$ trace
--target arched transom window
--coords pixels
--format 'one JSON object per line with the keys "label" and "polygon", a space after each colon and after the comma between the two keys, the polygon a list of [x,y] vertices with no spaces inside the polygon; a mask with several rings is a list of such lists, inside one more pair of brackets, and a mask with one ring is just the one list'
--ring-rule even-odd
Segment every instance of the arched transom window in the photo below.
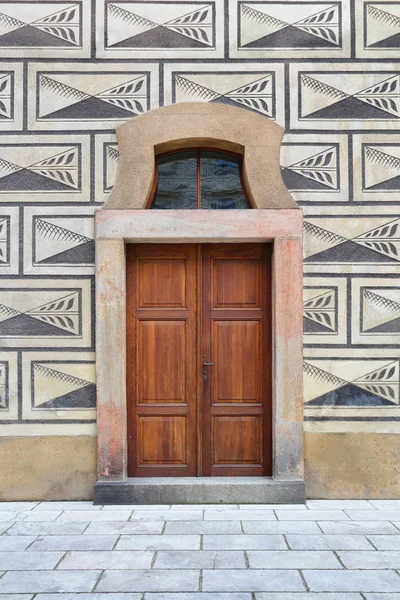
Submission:
{"label": "arched transom window", "polygon": [[242,209],[251,208],[247,199],[242,177],[242,156],[231,153],[202,149],[200,150],[185,150],[156,156],[156,170],[152,196],[148,207],[152,209]]}

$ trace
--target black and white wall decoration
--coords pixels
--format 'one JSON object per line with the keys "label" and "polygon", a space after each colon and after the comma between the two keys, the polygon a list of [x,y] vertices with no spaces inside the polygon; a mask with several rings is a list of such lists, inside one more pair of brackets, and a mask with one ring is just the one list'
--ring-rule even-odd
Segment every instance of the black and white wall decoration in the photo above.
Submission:
{"label": "black and white wall decoration", "polygon": [[282,58],[333,58],[350,57],[349,1],[328,2],[299,0],[290,2],[265,0],[260,1],[230,0],[230,56],[236,58],[269,59],[273,57]]}
{"label": "black and white wall decoration", "polygon": [[397,59],[400,46],[400,7],[399,2],[381,1],[375,2],[368,0],[360,0],[355,3],[356,14],[355,19],[357,35],[356,37],[357,53],[357,58],[390,58]]}
{"label": "black and white wall decoration", "polygon": [[25,352],[23,363],[23,399],[22,408],[24,418],[28,420],[52,420],[56,417],[63,417],[68,421],[87,420],[95,418],[96,395],[95,390],[95,357],[93,353],[73,352]]}
{"label": "black and white wall decoration", "polygon": [[34,2],[26,2],[19,0],[1,0],[0,5],[0,49],[7,51],[15,58],[81,58],[90,56],[90,3],[85,0],[75,0],[68,2],[41,0]]}
{"label": "black and white wall decoration", "polygon": [[108,0],[97,1],[97,18],[99,25],[97,36],[97,58],[154,58],[189,58],[224,58],[223,20],[224,20],[222,0],[208,0],[204,2],[195,0],[159,1],[149,0],[145,1],[125,0],[120,1]]}
{"label": "black and white wall decoration", "polygon": [[127,119],[143,114],[149,110],[158,106],[158,70],[156,66],[147,64],[94,65],[86,63],[75,65],[72,71],[69,65],[60,64],[55,67],[46,63],[32,65],[29,76],[29,116],[30,126],[34,129],[52,130],[69,129],[81,130],[85,126],[102,129],[113,129]]}
{"label": "black and white wall decoration", "polygon": [[234,64],[228,66],[224,64],[213,64],[211,69],[209,64],[175,64],[164,65],[164,87],[166,104],[184,102],[210,102],[227,104],[253,111],[279,123],[284,124],[285,93],[283,65],[252,63],[245,66]]}
{"label": "black and white wall decoration", "polygon": [[115,127],[156,107],[181,102],[212,102],[247,109],[284,127],[281,160],[281,177],[304,214],[304,369],[306,426],[314,431],[400,431],[399,377],[400,311],[400,0],[0,0],[0,345],[0,435],[64,435],[95,432],[94,323],[94,212],[109,198],[120,162]]}

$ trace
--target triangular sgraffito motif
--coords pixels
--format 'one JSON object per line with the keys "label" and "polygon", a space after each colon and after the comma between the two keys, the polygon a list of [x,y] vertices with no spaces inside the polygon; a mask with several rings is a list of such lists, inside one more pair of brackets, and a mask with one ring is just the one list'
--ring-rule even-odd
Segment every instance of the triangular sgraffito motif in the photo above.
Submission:
{"label": "triangular sgraffito motif", "polygon": [[239,2],[239,17],[240,47],[244,49],[296,49],[337,48],[341,45],[340,22],[340,7],[338,2],[324,4],[295,2],[291,3],[290,10],[283,3]]}
{"label": "triangular sgraffito motif", "polygon": [[0,120],[13,119],[13,83],[12,74],[8,73],[0,72]]}
{"label": "triangular sgraffito motif", "polygon": [[365,48],[390,49],[395,49],[400,47],[400,4],[397,2],[374,3],[366,3],[365,10],[365,20],[366,24],[365,31]]}
{"label": "triangular sgraffito motif", "polygon": [[9,253],[9,219],[6,217],[0,219],[0,266],[9,264],[10,260]]}
{"label": "triangular sgraffito motif", "polygon": [[113,142],[109,143],[108,142],[104,144],[104,166],[105,170],[103,184],[103,192],[110,192],[114,186],[120,155],[117,143]]}
{"label": "triangular sgraffito motif", "polygon": [[68,121],[85,120],[89,121],[104,120],[117,120],[126,119],[143,113],[147,110],[148,80],[147,74],[122,73],[98,74],[86,74],[84,80],[80,75],[47,72],[39,75],[39,119],[46,119]]}
{"label": "triangular sgraffito motif", "polygon": [[79,290],[73,290],[68,293],[64,290],[33,290],[28,288],[19,290],[2,290],[3,302],[0,306],[0,338],[65,337],[75,337],[81,335],[82,322],[81,307],[81,296]]}
{"label": "triangular sgraffito motif", "polygon": [[[32,191],[55,192],[68,192],[80,189],[80,146],[72,146],[62,147],[41,145],[37,146],[27,144],[23,150],[19,147],[5,146],[0,149],[0,192],[25,192]],[[12,158],[20,163],[8,161],[2,156]],[[36,162],[31,162],[34,155],[38,158],[44,156]]]}
{"label": "triangular sgraffito motif", "polygon": [[34,257],[34,264],[61,265],[89,265],[94,264],[95,252],[95,248],[94,239],[80,233],[81,228],[87,224],[83,219],[53,217],[41,218],[37,217],[34,221],[35,234]]}
{"label": "triangular sgraffito motif", "polygon": [[369,335],[374,334],[391,334],[400,333],[400,290],[395,288],[388,289],[371,287],[373,288],[361,288],[361,321],[360,328],[361,332]]}
{"label": "triangular sgraffito motif", "polygon": [[223,103],[245,108],[272,119],[275,117],[275,85],[273,73],[234,73],[225,72],[208,74],[200,73],[183,73],[175,75],[176,102],[198,101]]}
{"label": "triangular sgraffito motif", "polygon": [[111,49],[189,49],[200,50],[214,47],[215,28],[214,3],[181,3],[177,2],[169,4],[160,2],[127,2],[123,3],[109,2],[106,9],[108,22],[107,33],[107,47]]}
{"label": "triangular sgraffito motif", "polygon": [[[312,119],[368,120],[400,119],[400,77],[398,73],[391,75],[384,73],[365,72],[365,74],[345,73],[316,73],[308,72],[300,74],[300,83],[301,101],[300,112],[301,118]],[[365,88],[366,79],[372,82]]]}
{"label": "triangular sgraffito motif", "polygon": [[400,263],[400,219],[390,220],[383,218],[376,218],[371,221],[379,224],[369,230],[368,225],[372,225],[370,220],[352,220],[350,225],[354,233],[361,232],[350,238],[346,238],[338,232],[346,231],[346,217],[342,220],[326,219],[308,219],[304,222],[305,240],[305,262],[315,263],[370,264],[388,263],[393,264]]}
{"label": "triangular sgraffito motif", "polygon": [[71,3],[56,3],[39,1],[34,3],[26,3],[23,7],[19,2],[9,1],[0,3],[0,47],[25,48],[75,48],[81,46],[81,38],[82,34],[81,27],[82,22],[81,11],[82,6],[80,2]]}
{"label": "triangular sgraffito motif", "polygon": [[33,362],[33,385],[32,404],[34,409],[81,409],[94,408],[96,404],[96,398],[94,378],[94,365],[91,363],[72,363]]}
{"label": "triangular sgraffito motif", "polygon": [[349,360],[341,359],[333,361],[321,359],[323,360],[305,360],[304,367],[305,405],[311,407],[366,407],[395,406],[399,404],[399,361],[369,360]]}
{"label": "triangular sgraffito motif", "polygon": [[306,158],[293,163],[282,166],[282,177],[286,186],[290,190],[338,190],[338,164],[337,149],[334,145],[320,150],[315,147],[316,153],[312,153]]}
{"label": "triangular sgraffito motif", "polygon": [[368,144],[363,145],[363,191],[393,191],[400,190],[400,145],[386,145],[380,144],[378,145]]}
{"label": "triangular sgraffito motif", "polygon": [[304,294],[306,297],[303,303],[303,314],[304,334],[326,334],[337,333],[337,317],[336,313],[337,309],[337,303],[335,289],[320,290],[322,289],[305,289]]}

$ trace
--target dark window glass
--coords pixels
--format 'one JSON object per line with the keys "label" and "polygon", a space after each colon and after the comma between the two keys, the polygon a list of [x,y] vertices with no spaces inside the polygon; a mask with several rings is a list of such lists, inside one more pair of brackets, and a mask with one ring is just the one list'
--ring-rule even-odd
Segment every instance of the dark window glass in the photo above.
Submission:
{"label": "dark window glass", "polygon": [[181,153],[167,155],[158,159],[158,177],[156,190],[151,207],[153,209],[193,209],[197,208],[197,152],[183,152]]}
{"label": "dark window glass", "polygon": [[150,208],[155,209],[245,209],[249,207],[243,188],[241,176],[242,156],[208,150],[194,150],[178,152],[158,157],[157,162],[157,175],[156,188]]}
{"label": "dark window glass", "polygon": [[243,193],[240,177],[240,157],[237,157],[209,151],[201,151],[200,157],[201,209],[243,209],[247,208],[247,203]]}

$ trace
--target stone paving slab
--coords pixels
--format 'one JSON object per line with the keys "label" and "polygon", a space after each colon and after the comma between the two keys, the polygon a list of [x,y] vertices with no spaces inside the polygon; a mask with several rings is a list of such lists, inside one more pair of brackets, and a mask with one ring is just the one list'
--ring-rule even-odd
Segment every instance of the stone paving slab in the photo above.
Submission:
{"label": "stone paving slab", "polygon": [[[112,594],[112,598],[109,593],[93,593],[85,594],[87,593],[71,594],[38,594],[35,598],[35,600],[142,600],[142,593],[122,593]],[[13,600],[11,597],[9,600]]]}
{"label": "stone paving slab", "polygon": [[203,570],[203,590],[208,592],[229,591],[233,592],[240,591],[247,591],[251,592],[262,591],[304,591],[305,587],[301,578],[298,572],[294,570],[252,570],[240,571],[218,570]]}
{"label": "stone paving slab", "polygon": [[142,535],[128,536],[124,535],[120,537],[115,549],[120,551],[123,550],[151,550],[155,551],[160,550],[200,550],[201,539],[199,535],[171,535],[165,534],[163,535]]}
{"label": "stone paving slab", "polygon": [[328,551],[247,551],[250,568],[259,569],[337,569],[343,568],[333,552]]}
{"label": "stone paving slab", "polygon": [[10,523],[12,526],[7,529],[7,535],[23,535],[21,536],[30,535],[74,535],[83,533],[89,524],[88,522],[84,523],[69,523],[47,522],[24,522],[15,524]]}
{"label": "stone paving slab", "polygon": [[369,535],[368,540],[374,545],[377,550],[400,550],[400,535]]}
{"label": "stone paving slab", "polygon": [[0,552],[0,570],[8,571],[45,570],[49,570],[54,569],[63,556],[63,552],[41,552],[40,554],[25,552],[14,551],[12,552]]}
{"label": "stone paving slab", "polygon": [[384,521],[358,521],[340,522],[332,523],[334,522],[321,521],[319,525],[323,533],[330,534],[359,534],[363,535],[374,534],[399,534],[399,530],[392,523]]}
{"label": "stone paving slab", "polygon": [[236,551],[212,551],[202,550],[200,551],[163,551],[157,552],[154,568],[165,569],[175,569],[179,566],[179,569],[246,569],[246,564],[244,552]]}
{"label": "stone paving slab", "polygon": [[163,522],[96,522],[94,523],[90,523],[84,533],[87,535],[92,534],[102,535],[107,534],[160,534],[162,531],[164,526]]}
{"label": "stone paving slab", "polygon": [[60,563],[57,568],[61,570],[79,570],[86,569],[90,570],[105,569],[140,569],[142,570],[151,568],[154,552],[140,551],[113,552],[111,551],[89,551],[83,552],[80,551],[76,552],[69,552]]}
{"label": "stone paving slab", "polygon": [[105,571],[97,587],[98,591],[108,592],[129,591],[167,591],[171,592],[186,591],[198,591],[200,578],[200,570],[162,570],[152,569],[139,571],[125,570]]}
{"label": "stone paving slab", "polygon": [[[7,538],[11,541],[15,540],[18,541],[26,539],[30,539],[28,552],[59,550],[67,551],[76,550],[112,550],[119,538],[119,535],[80,535],[58,536],[41,536],[37,538],[25,538],[19,537]],[[2,537],[0,537],[0,549],[2,549],[1,545]]]}
{"label": "stone paving slab", "polygon": [[24,571],[23,573],[16,571],[7,571],[0,580],[0,593],[22,593],[29,592],[33,593],[44,592],[50,592],[54,593],[59,592],[90,592],[100,577],[102,571],[56,571]]}
{"label": "stone paving slab", "polygon": [[[361,594],[357,593],[292,593],[287,593],[283,594],[279,593],[255,593],[255,600],[361,600]],[[386,600],[390,600],[388,597]]]}
{"label": "stone paving slab", "polygon": [[[374,547],[365,536],[359,535],[338,535],[322,534],[318,535],[287,535],[286,540],[290,549],[295,550],[369,550],[373,551]],[[381,536],[387,538],[390,536]]]}
{"label": "stone paving slab", "polygon": [[[344,566],[348,569],[400,569],[400,551],[385,551],[365,552],[361,551],[357,552],[351,551],[353,552],[338,552],[339,557]],[[0,569],[2,567],[0,561]]]}
{"label": "stone paving slab", "polygon": [[165,533],[170,534],[178,534],[182,535],[187,534],[238,534],[242,533],[240,521],[193,521],[186,521],[167,522],[166,524]]}
{"label": "stone paving slab", "polygon": [[[281,521],[272,522],[254,521],[242,521],[242,525],[244,533],[249,534],[281,534],[285,535],[292,534],[321,534],[321,530],[316,522],[302,521]],[[332,526],[336,526],[336,523],[331,523]]]}
{"label": "stone paving slab", "polygon": [[317,571],[318,570],[310,571],[306,570],[302,572],[310,591],[323,592],[334,591],[343,592],[347,591],[352,592],[382,592],[384,589],[386,593],[393,592],[400,592],[400,578],[398,574],[393,571],[375,570],[365,571],[367,570]]}
{"label": "stone paving slab", "polygon": [[144,596],[144,600],[252,600],[252,593],[219,593],[195,592],[193,593],[176,593],[172,594],[168,593],[146,593]]}
{"label": "stone paving slab", "polygon": [[275,535],[248,535],[243,534],[239,535],[203,535],[203,549],[208,550],[285,550],[287,547],[283,536]]}

